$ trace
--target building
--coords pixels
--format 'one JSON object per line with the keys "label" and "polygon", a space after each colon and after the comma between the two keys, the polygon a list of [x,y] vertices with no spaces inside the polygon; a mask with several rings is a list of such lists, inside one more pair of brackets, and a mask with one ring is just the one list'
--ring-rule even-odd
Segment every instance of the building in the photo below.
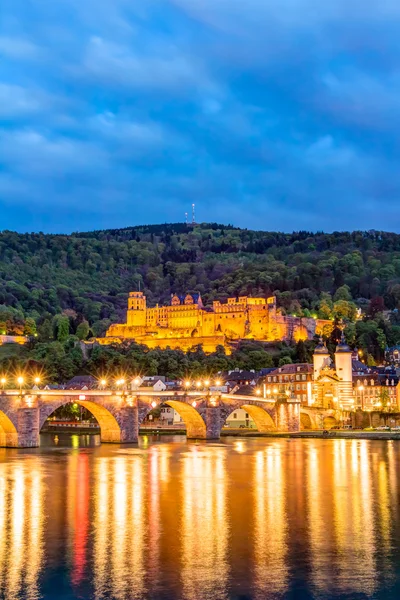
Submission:
{"label": "building", "polygon": [[300,363],[298,364],[289,364],[270,371],[265,377],[263,387],[264,395],[272,397],[286,395],[304,404],[312,404],[313,365],[306,363]]}
{"label": "building", "polygon": [[237,298],[229,298],[225,304],[214,300],[212,307],[204,307],[200,294],[173,295],[169,306],[147,307],[146,296],[141,292],[129,292],[126,323],[110,325],[105,338],[98,338],[98,343],[105,344],[134,340],[151,348],[158,347],[164,348],[168,347],[186,350],[201,344],[205,352],[214,352],[219,345],[224,346],[229,352],[232,342],[243,339],[251,339],[268,342],[275,341],[294,341],[310,339],[316,334],[320,334],[325,326],[331,323],[326,321],[282,315],[276,307],[276,297],[256,298],[245,296]]}
{"label": "building", "polygon": [[385,353],[385,358],[386,362],[390,364],[394,364],[398,366],[400,365],[400,345],[390,347],[386,348]]}
{"label": "building", "polygon": [[313,372],[314,383],[312,404],[326,408],[336,408],[346,410],[354,409],[353,382],[352,357],[352,351],[345,341],[343,331],[342,336],[340,341],[336,348],[333,362],[331,359],[327,347],[322,341],[317,345],[314,352],[313,360],[314,374]]}
{"label": "building", "polygon": [[392,373],[388,373],[368,372],[354,377],[353,384],[355,407],[364,410],[382,410],[395,411],[399,409],[399,379],[397,375]]}

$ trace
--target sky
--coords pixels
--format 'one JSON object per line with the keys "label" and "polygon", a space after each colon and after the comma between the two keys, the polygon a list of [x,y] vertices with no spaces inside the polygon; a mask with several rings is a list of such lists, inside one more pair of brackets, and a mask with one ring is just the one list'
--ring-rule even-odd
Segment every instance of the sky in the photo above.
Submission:
{"label": "sky", "polygon": [[265,230],[319,230],[380,229],[400,232],[400,2],[396,0],[109,0],[2,0],[0,27],[0,228],[21,231],[70,232],[153,223],[183,221],[195,202],[197,220]]}

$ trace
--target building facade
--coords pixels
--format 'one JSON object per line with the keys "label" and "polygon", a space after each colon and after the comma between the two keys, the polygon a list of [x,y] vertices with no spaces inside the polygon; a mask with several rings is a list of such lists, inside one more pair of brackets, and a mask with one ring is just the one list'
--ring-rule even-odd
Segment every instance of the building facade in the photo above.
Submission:
{"label": "building facade", "polygon": [[103,344],[134,340],[149,347],[168,347],[186,350],[201,344],[206,352],[214,352],[219,344],[229,351],[231,342],[242,339],[252,339],[262,341],[294,341],[310,339],[316,334],[320,334],[329,321],[281,315],[277,309],[275,297],[263,298],[255,298],[246,296],[237,298],[229,298],[226,303],[215,301],[211,307],[204,307],[200,294],[172,295],[170,306],[147,307],[146,296],[141,292],[131,292],[129,296],[126,323],[110,325],[105,338],[97,339]]}
{"label": "building facade", "polygon": [[313,390],[313,365],[306,363],[300,363],[298,364],[289,364],[278,368],[268,373],[264,380],[264,395],[272,397],[286,395],[303,404],[312,404]]}

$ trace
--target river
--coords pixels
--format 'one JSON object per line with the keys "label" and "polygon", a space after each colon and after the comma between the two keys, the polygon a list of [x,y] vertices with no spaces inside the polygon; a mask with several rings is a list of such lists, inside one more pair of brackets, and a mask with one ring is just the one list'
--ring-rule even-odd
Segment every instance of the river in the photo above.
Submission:
{"label": "river", "polygon": [[43,435],[41,448],[29,450],[0,449],[0,597],[5,600],[73,599],[120,600],[187,600],[352,598],[400,598],[400,443],[395,441],[296,439],[226,438],[219,443],[188,442],[182,437],[141,438],[139,447],[99,445],[97,436],[66,436]]}

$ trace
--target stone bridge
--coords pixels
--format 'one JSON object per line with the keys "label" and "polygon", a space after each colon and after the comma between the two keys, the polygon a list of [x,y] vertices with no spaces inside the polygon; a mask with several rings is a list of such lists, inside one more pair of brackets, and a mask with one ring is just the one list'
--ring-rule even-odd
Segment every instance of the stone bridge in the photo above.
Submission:
{"label": "stone bridge", "polygon": [[112,390],[92,390],[88,391],[66,390],[36,390],[28,391],[11,390],[0,393],[0,447],[35,447],[39,445],[39,433],[47,418],[58,408],[70,402],[78,403],[90,411],[97,420],[100,426],[102,442],[123,443],[134,443],[138,441],[139,428],[149,412],[161,404],[168,404],[180,414],[186,425],[188,438],[207,439],[212,440],[219,439],[221,430],[228,416],[238,408],[243,408],[251,416],[260,432],[276,431],[295,432],[300,430],[300,403],[288,401],[277,402],[253,396],[243,396],[224,394],[179,391],[157,392],[150,391],[116,392]]}

